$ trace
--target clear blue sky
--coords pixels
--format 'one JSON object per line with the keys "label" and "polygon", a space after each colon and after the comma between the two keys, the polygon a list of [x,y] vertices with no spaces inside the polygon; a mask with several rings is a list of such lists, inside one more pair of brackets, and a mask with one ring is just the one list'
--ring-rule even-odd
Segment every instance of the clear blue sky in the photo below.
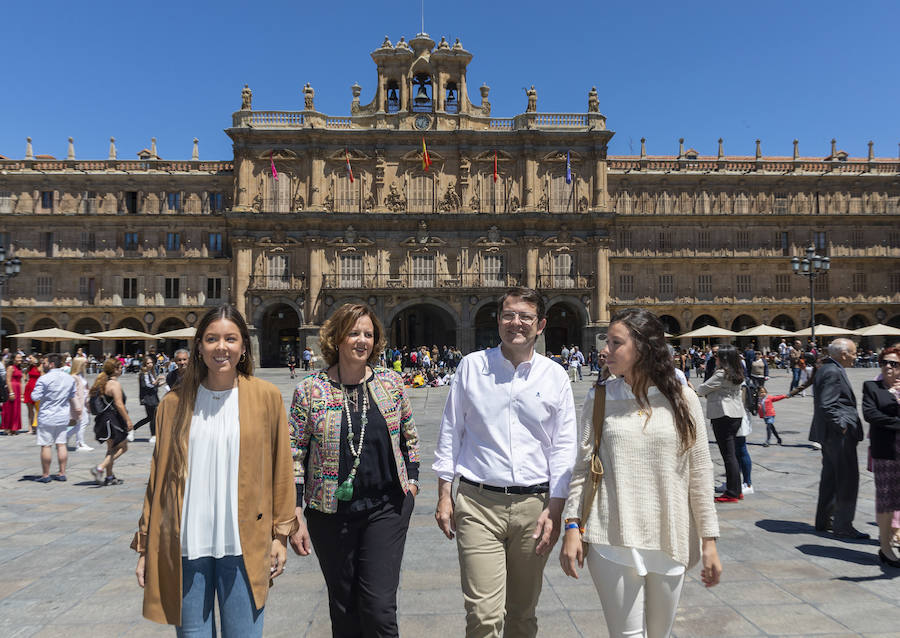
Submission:
{"label": "clear blue sky", "polygon": [[[717,137],[724,137],[726,155],[752,155],[756,137],[761,138],[763,155],[791,155],[793,138],[799,138],[801,155],[826,157],[832,136],[851,156],[866,156],[866,141],[873,139],[877,156],[897,158],[900,139],[899,2],[892,0],[859,1],[805,0],[647,2],[425,1],[425,29],[435,40],[459,38],[474,57],[467,73],[471,100],[480,102],[477,87],[487,82],[495,117],[511,116],[525,110],[524,86],[536,85],[540,111],[584,112],[590,85],[598,86],[601,108],[614,132],[611,154],[638,153],[640,137],[647,137],[649,154],[674,154],[680,137],[702,154],[715,154]],[[302,85],[308,81],[316,88],[316,110],[333,115],[348,115],[353,81],[363,86],[362,103],[372,99],[376,71],[369,55],[387,34],[395,44],[401,35],[410,40],[420,29],[420,0],[385,2],[340,2],[196,0],[133,2],[4,2],[0,39],[3,44],[3,98],[0,107],[0,156],[23,158],[26,135],[34,139],[34,151],[65,158],[67,136],[74,136],[78,158],[106,158],[109,136],[116,136],[120,158],[133,158],[157,136],[160,156],[170,160],[190,158],[192,137],[200,138],[200,159],[231,159],[230,140],[223,132],[240,103],[240,89],[249,83],[255,109],[302,110]]]}

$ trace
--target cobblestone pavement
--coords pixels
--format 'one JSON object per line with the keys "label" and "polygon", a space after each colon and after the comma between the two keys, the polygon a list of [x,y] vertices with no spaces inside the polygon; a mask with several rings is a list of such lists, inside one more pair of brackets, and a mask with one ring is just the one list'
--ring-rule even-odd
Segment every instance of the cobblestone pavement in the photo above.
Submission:
{"label": "cobblestone pavement", "polygon": [[[877,542],[843,542],[812,528],[821,456],[806,442],[812,407],[811,397],[776,402],[776,423],[786,445],[763,448],[765,426],[757,419],[750,439],[755,493],[740,503],[719,505],[722,537],[719,546],[725,570],[720,586],[707,590],[701,586],[697,568],[689,573],[675,627],[675,636],[900,636],[900,570],[883,569],[876,560]],[[30,434],[0,439],[0,636],[94,637],[172,635],[174,631],[141,618],[141,592],[132,576],[136,556],[128,547],[139,516],[151,452],[145,427],[115,469],[125,483],[117,487],[96,487],[88,469],[103,457],[99,446],[92,452],[71,452],[67,483],[40,484],[31,480],[39,474],[38,452]],[[423,444],[422,492],[416,504],[406,547],[399,597],[400,629],[403,636],[419,636],[434,632],[450,637],[463,636],[464,621],[455,544],[446,540],[435,526],[436,479],[429,469],[447,388],[411,390],[410,395]],[[327,596],[315,557],[300,558],[290,553],[287,569],[270,594],[265,623],[265,636],[330,636]],[[538,613],[541,636],[606,636],[599,602],[586,571],[578,581],[564,577],[554,553],[548,564]],[[865,468],[865,446],[859,446],[861,477],[856,526],[875,536],[873,480]],[[279,385],[288,403],[293,387],[286,370],[267,369],[259,375]],[[142,417],[134,374],[124,378],[131,414]],[[768,385],[778,394],[787,389],[789,375],[777,370]],[[877,369],[850,370],[859,397],[862,381],[875,376]],[[590,383],[574,383],[576,403],[580,406]],[[719,482],[724,474],[717,448],[710,446]]]}

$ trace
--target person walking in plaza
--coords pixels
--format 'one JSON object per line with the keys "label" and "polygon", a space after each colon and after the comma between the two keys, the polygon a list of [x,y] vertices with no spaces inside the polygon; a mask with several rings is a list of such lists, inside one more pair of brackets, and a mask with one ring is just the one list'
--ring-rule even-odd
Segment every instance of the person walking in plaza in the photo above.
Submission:
{"label": "person walking in plaza", "polygon": [[789,350],[789,364],[792,376],[792,378],[789,389],[789,392],[793,390],[800,385],[800,378],[802,369],[801,360],[803,353],[801,341],[796,339]]}
{"label": "person walking in plaza", "polygon": [[41,447],[42,476],[36,481],[48,484],[51,480],[49,473],[52,459],[52,446],[56,446],[59,471],[52,480],[66,481],[67,445],[67,432],[73,413],[78,411],[75,381],[71,375],[61,370],[63,360],[59,354],[52,353],[43,358],[41,363],[42,375],[38,377],[31,394],[33,401],[41,401],[41,407],[37,415],[37,445]]}
{"label": "person walking in plaza", "polygon": [[[665,339],[664,326],[654,314],[642,309],[626,309],[611,317],[607,338],[607,366],[616,377],[589,391],[582,409],[580,447],[565,506],[565,531],[560,556],[562,570],[575,579],[586,561],[601,602],[610,637],[639,636],[658,638],[668,636],[674,622],[686,571],[702,560],[701,580],[707,588],[718,584],[722,570],[716,544],[719,528],[713,498],[713,467],[705,434],[705,420],[697,394],[677,380]],[[598,486],[591,476],[591,467],[597,468],[597,459],[603,464]]]}
{"label": "person walking in plaza", "polygon": [[773,403],[785,399],[788,395],[769,395],[765,387],[760,387],[758,393],[758,416],[763,419],[766,426],[766,439],[763,446],[768,447],[773,436],[777,441],[778,445],[782,445],[783,442],[775,427],[775,420],[776,414]]}
{"label": "person walking in plaza", "polygon": [[94,433],[98,442],[107,444],[107,451],[103,461],[97,466],[90,469],[97,485],[120,485],[123,481],[114,475],[114,462],[127,451],[127,435],[133,426],[125,406],[127,399],[119,381],[124,365],[117,359],[111,357],[104,362],[102,370],[95,380],[89,392],[89,404],[95,417]]}
{"label": "person walking in plaza", "polygon": [[869,539],[869,534],[856,530],[852,525],[855,514],[859,481],[857,445],[863,438],[863,430],[857,407],[857,401],[845,369],[853,366],[856,356],[856,345],[851,339],[837,338],[828,345],[828,355],[815,373],[813,380],[814,396],[814,413],[809,440],[818,441],[822,447],[822,465],[815,521],[815,529],[822,532],[831,529],[836,537],[851,539]]}
{"label": "person walking in plaza", "polygon": [[183,376],[189,362],[190,352],[186,349],[177,349],[173,355],[173,362],[175,367],[168,372],[165,378],[168,391],[173,391],[179,384]]}
{"label": "person walking in plaza", "polygon": [[149,424],[151,435],[148,443],[154,444],[156,440],[156,426],[155,417],[160,400],[158,394],[158,387],[165,382],[164,376],[156,374],[154,358],[150,355],[146,355],[143,359],[138,381],[140,403],[144,406],[147,415],[135,424],[133,430],[129,431],[128,441],[134,441],[134,432],[145,424]]}
{"label": "person walking in plaza", "polygon": [[19,352],[13,356],[11,363],[6,368],[6,380],[8,394],[7,401],[3,404],[0,416],[0,427],[5,434],[12,435],[18,434],[21,429],[22,407],[23,373],[21,369],[23,357]]}
{"label": "person walking in plaza", "polygon": [[302,363],[304,371],[310,371],[310,364],[313,354],[311,349],[307,345],[304,349],[302,353]]}
{"label": "person walking in plaza", "polygon": [[27,369],[24,373],[25,386],[23,390],[23,401],[27,408],[27,423],[32,434],[36,434],[36,415],[39,408],[32,396],[32,392],[38,379],[42,374],[42,366],[41,362],[36,355],[32,354],[26,358],[26,363]]}
{"label": "person walking in plaza", "polygon": [[863,382],[862,415],[870,427],[869,434],[874,478],[876,519],[879,531],[879,562],[894,568],[900,568],[900,559],[893,547],[894,533],[892,525],[895,511],[900,510],[900,426],[900,347],[888,347],[879,354],[879,361],[882,371],[880,380]]}
{"label": "person walking in plaza", "polygon": [[216,596],[223,637],[258,638],[263,634],[264,610],[270,584],[285,569],[287,537],[296,530],[290,444],[286,415],[281,394],[273,384],[253,376],[250,335],[242,315],[230,304],[211,308],[198,322],[192,352],[182,380],[175,390],[164,397],[157,412],[157,442],[151,462],[141,518],[131,547],[140,554],[135,572],[139,586],[144,587],[143,616],[152,621],[176,626],[177,636],[217,636],[214,608]]}
{"label": "person walking in plaza", "polygon": [[289,369],[290,377],[293,380],[296,376],[297,358],[295,354],[291,353],[288,358],[287,364]]}
{"label": "person walking in plaza", "polygon": [[573,381],[583,381],[582,367],[585,363],[584,356],[577,345],[574,345],[571,350],[569,358],[570,375]]}
{"label": "person walking in plaza", "polygon": [[736,443],[735,438],[739,433],[744,413],[742,398],[742,386],[744,376],[737,349],[730,345],[720,345],[715,355],[716,369],[713,375],[696,389],[697,395],[707,398],[706,415],[711,421],[718,446],[724,462],[726,474],[726,488],[722,495],[715,497],[716,502],[736,502],[743,498],[740,467],[736,452]]}
{"label": "person walking in plaza", "polygon": [[[496,305],[501,346],[465,355],[459,365],[444,408],[433,467],[439,479],[436,522],[448,539],[456,537],[466,615],[466,637],[537,636],[538,626],[535,610],[540,596],[545,562],[560,533],[561,516],[576,451],[576,418],[571,385],[564,369],[535,351],[535,342],[546,326],[544,298],[535,290],[520,287],[507,290]],[[456,476],[460,481],[454,502],[451,487]]]}
{"label": "person walking in plaza", "polygon": [[399,636],[396,614],[400,572],[408,526],[418,492],[419,458],[418,435],[400,374],[374,365],[385,346],[384,328],[369,306],[358,304],[344,304],[324,324],[319,333],[321,353],[328,367],[303,379],[295,389],[289,417],[296,484],[296,517],[299,528],[290,541],[297,554],[307,556],[314,547],[328,590],[332,635],[337,637],[370,636]]}
{"label": "person walking in plaza", "polygon": [[75,439],[74,447],[76,451],[92,451],[93,447],[87,445],[84,439],[84,433],[90,421],[90,411],[88,403],[88,387],[85,373],[87,362],[84,357],[75,357],[72,361],[70,373],[75,383],[75,405],[72,412],[72,418],[74,425],[69,428],[68,440]]}

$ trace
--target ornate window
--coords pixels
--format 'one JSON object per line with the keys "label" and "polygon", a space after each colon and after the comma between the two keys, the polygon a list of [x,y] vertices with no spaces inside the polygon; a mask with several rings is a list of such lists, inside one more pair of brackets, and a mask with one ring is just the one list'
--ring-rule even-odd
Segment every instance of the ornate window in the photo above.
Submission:
{"label": "ornate window", "polygon": [[287,255],[279,254],[276,254],[267,256],[266,267],[266,272],[267,288],[272,289],[280,289],[289,287],[289,260]]}
{"label": "ornate window", "polygon": [[496,182],[494,182],[493,173],[489,172],[482,180],[483,187],[482,206],[483,212],[506,212],[506,196],[507,180],[505,180],[503,175],[499,174]]}
{"label": "ornate window", "polygon": [[359,185],[358,181],[351,182],[345,170],[345,174],[335,176],[336,187],[335,212],[359,212],[359,202],[360,198]]}
{"label": "ornate window", "polygon": [[287,175],[282,173],[277,180],[270,176],[268,180],[268,186],[267,209],[270,212],[276,212],[285,213],[291,210],[290,198],[291,178]]}
{"label": "ornate window", "polygon": [[502,287],[507,285],[506,280],[505,255],[496,253],[482,254],[482,273],[483,285],[487,287]]}
{"label": "ornate window", "polygon": [[344,288],[361,288],[363,284],[363,257],[359,254],[344,254],[340,256],[340,286]]}
{"label": "ornate window", "polygon": [[418,254],[412,256],[412,287],[418,288],[429,287],[434,287],[435,283],[435,261],[433,255],[424,255]]}
{"label": "ornate window", "polygon": [[553,256],[552,275],[554,288],[571,288],[575,286],[575,261],[572,254],[568,253],[560,253]]}
{"label": "ornate window", "polygon": [[616,209],[617,214],[631,214],[633,211],[633,206],[631,194],[627,191],[623,191],[618,195]]}
{"label": "ornate window", "polygon": [[429,174],[417,174],[409,176],[409,190],[410,194],[408,204],[408,208],[409,212],[434,212],[434,178]]}
{"label": "ornate window", "polygon": [[783,193],[776,193],[774,197],[774,214],[779,215],[785,215],[789,213],[789,203],[787,195]]}
{"label": "ornate window", "polygon": [[182,212],[182,194],[179,192],[168,192],[166,198],[166,210],[170,212]]}
{"label": "ornate window", "polygon": [[574,178],[572,184],[567,184],[564,173],[550,176],[550,212],[574,212],[575,197],[574,196]]}

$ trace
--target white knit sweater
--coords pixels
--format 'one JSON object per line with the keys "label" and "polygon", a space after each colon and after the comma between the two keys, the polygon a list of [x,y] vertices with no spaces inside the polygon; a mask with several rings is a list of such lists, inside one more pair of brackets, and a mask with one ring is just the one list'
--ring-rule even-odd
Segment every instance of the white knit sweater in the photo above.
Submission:
{"label": "white knit sweater", "polygon": [[[629,385],[618,377],[607,384],[606,413],[601,441],[601,458],[605,472],[587,521],[583,521],[585,542],[625,547],[660,550],[688,568],[696,564],[700,557],[700,538],[720,536],[713,496],[713,468],[709,452],[703,412],[697,394],[687,386],[682,388],[697,430],[696,442],[685,454],[679,454],[679,443],[670,404],[655,386],[648,389],[648,401],[653,412],[638,414],[639,407]],[[586,480],[593,442],[592,420],[594,389],[587,394],[582,413],[581,445],[570,483],[563,518],[581,518],[584,490],[591,482]]]}

